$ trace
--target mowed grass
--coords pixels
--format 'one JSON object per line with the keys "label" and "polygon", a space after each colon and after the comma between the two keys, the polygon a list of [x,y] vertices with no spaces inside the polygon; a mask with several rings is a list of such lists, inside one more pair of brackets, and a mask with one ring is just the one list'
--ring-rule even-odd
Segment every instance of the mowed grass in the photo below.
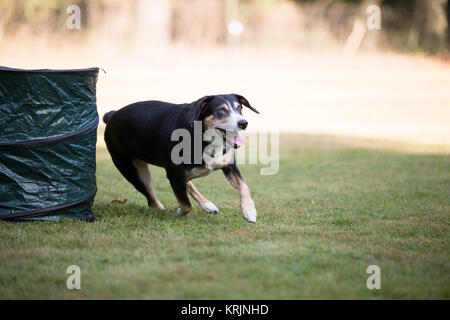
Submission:
{"label": "mowed grass", "polygon": [[[263,176],[259,174],[260,165],[241,165],[242,172],[251,189],[258,211],[258,224],[248,224],[241,216],[238,196],[219,171],[195,181],[197,188],[220,208],[220,214],[213,216],[204,213],[197,204],[188,217],[175,218],[176,202],[162,169],[151,167],[153,182],[160,200],[167,209],[165,213],[146,207],[146,202],[119,173],[113,165],[106,149],[99,147],[97,179],[99,189],[93,211],[103,219],[94,223],[72,221],[11,224],[0,222],[0,298],[62,299],[79,298],[199,299],[365,299],[450,298],[449,228],[450,224],[450,152],[444,148],[437,151],[422,147],[404,146],[346,138],[300,135],[280,136],[280,170],[275,176]],[[66,285],[68,265],[78,265],[81,269],[81,290],[67,290]],[[366,286],[368,265],[378,265],[381,269],[381,290],[369,290]],[[110,203],[115,197],[130,199],[126,204]]]}

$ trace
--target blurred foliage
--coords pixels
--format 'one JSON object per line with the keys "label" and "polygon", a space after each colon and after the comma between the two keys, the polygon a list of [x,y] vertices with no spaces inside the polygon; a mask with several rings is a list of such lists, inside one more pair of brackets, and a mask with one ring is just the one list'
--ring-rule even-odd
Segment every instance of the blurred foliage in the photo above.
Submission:
{"label": "blurred foliage", "polygon": [[[326,32],[338,43],[343,44],[350,33],[356,17],[365,20],[366,14],[365,9],[369,4],[376,3],[382,7],[382,32],[378,36],[369,35],[365,42],[402,51],[420,51],[435,54],[449,49],[450,45],[450,33],[448,23],[450,16],[449,0],[274,0],[240,0],[240,14],[247,28],[242,39],[247,43],[257,45],[265,41],[269,43],[275,41],[280,45],[287,41],[300,46],[309,43],[331,41],[322,37]],[[125,2],[116,0],[0,0],[0,36],[22,34],[41,35],[66,34],[70,32],[64,25],[67,17],[66,8],[73,3],[82,9],[82,30],[89,30],[101,23],[106,11],[112,8],[116,11],[126,11],[130,15],[127,20],[131,24],[136,22],[133,15],[137,15],[136,10],[124,10],[124,6],[137,7],[141,0],[129,0]],[[197,41],[184,41],[192,44],[201,41],[214,45],[226,42],[226,29],[224,25],[223,11],[226,7],[224,3],[231,0],[197,0],[193,1],[175,0],[166,0],[172,3],[171,33],[173,42],[195,36]],[[304,35],[309,32],[309,39]],[[302,30],[295,33],[291,30]]]}
{"label": "blurred foliage", "polygon": [[25,28],[25,32],[30,32],[35,34],[50,33],[57,33],[63,31],[69,31],[64,27],[67,16],[66,10],[69,5],[78,5],[85,14],[81,15],[82,25],[86,28],[91,15],[96,12],[101,11],[104,1],[100,0],[33,0],[0,0],[0,33],[9,34],[21,33]]}
{"label": "blurred foliage", "polygon": [[310,4],[325,3],[328,8],[342,4],[348,4],[354,6],[359,6],[364,8],[371,4],[378,4],[382,9],[382,27],[385,34],[385,38],[391,47],[403,51],[422,51],[433,54],[450,50],[450,0],[376,0],[372,1],[362,0],[292,0],[299,4]]}

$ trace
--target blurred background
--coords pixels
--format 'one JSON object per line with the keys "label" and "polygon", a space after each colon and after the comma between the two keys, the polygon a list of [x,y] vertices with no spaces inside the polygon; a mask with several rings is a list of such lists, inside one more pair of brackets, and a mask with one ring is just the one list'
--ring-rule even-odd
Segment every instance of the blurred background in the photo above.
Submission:
{"label": "blurred background", "polygon": [[[347,135],[446,145],[450,144],[450,2],[446,0],[415,0],[405,1],[383,0],[296,0],[0,0],[0,65],[21,68],[81,68],[95,66],[105,69],[99,75],[97,99],[100,114],[136,101],[157,99],[172,102],[190,102],[208,94],[241,93],[260,111],[260,115],[246,113],[251,130],[272,128],[285,132]],[[372,5],[379,7],[379,28],[370,28],[378,19]],[[80,9],[74,11],[72,5]]]}

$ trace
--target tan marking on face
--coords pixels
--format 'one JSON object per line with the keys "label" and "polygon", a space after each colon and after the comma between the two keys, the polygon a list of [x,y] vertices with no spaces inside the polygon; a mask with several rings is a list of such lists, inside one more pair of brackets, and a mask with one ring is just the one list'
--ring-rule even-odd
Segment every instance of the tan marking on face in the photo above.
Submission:
{"label": "tan marking on face", "polygon": [[219,120],[213,117],[215,116],[211,115],[203,119],[203,126],[205,130],[212,128],[216,126],[225,125],[228,119],[228,117],[225,117]]}
{"label": "tan marking on face", "polygon": [[225,111],[229,112],[230,110],[229,106],[228,105],[224,103],[225,104],[220,105],[219,108],[220,110],[220,108],[224,108],[225,110]]}
{"label": "tan marking on face", "polygon": [[240,103],[236,102],[234,102],[233,105],[236,110],[236,112],[240,112],[239,111],[240,108],[242,111],[242,107]]}

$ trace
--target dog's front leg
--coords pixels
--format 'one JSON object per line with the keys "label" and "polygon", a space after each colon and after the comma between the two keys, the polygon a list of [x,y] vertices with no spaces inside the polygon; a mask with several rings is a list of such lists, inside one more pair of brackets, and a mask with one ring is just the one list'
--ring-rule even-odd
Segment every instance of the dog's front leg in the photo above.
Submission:
{"label": "dog's front leg", "polygon": [[256,222],[257,212],[253,201],[251,197],[249,188],[243,179],[241,174],[239,170],[235,164],[231,164],[222,168],[222,170],[230,183],[238,192],[240,197],[240,203],[242,210],[243,217],[248,221],[254,223]]}
{"label": "dog's front leg", "polygon": [[179,176],[175,175],[176,176],[168,176],[170,183],[172,189],[179,203],[179,207],[174,215],[178,216],[183,216],[187,214],[191,211],[193,207],[191,203],[187,194],[186,187],[186,180],[183,176]]}
{"label": "dog's front leg", "polygon": [[190,196],[194,198],[205,212],[210,213],[215,213],[215,214],[219,213],[219,209],[210,201],[202,196],[203,195],[199,192],[191,181],[188,181],[186,185],[187,185],[187,192]]}

